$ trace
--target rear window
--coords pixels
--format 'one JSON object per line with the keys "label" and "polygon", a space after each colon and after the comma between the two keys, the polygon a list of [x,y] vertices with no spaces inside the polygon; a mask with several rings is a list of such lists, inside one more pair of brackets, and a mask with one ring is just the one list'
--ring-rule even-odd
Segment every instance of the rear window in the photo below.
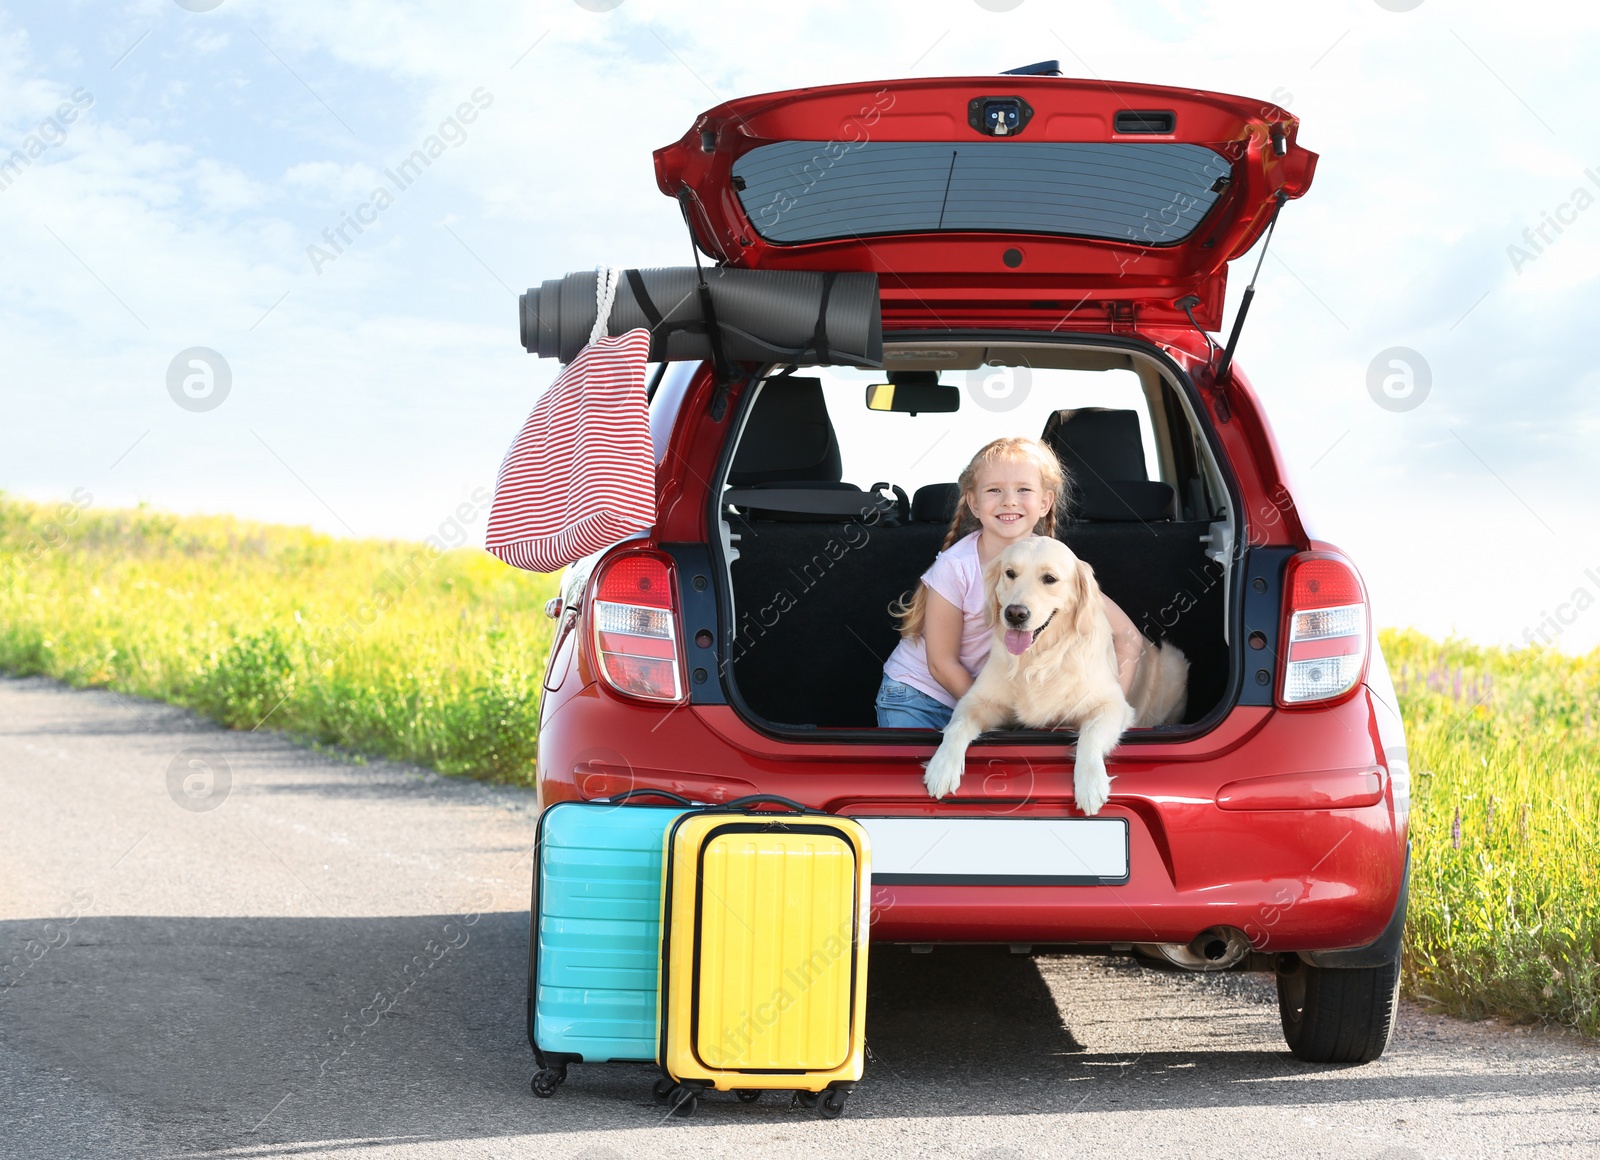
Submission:
{"label": "rear window", "polygon": [[1032,233],[1118,240],[1151,246],[1179,243],[1191,234],[1219,197],[1232,168],[1225,157],[1201,145],[1171,142],[1091,143],[985,140],[954,142],[777,142],[752,149],[733,164],[733,183],[746,214],[762,238],[777,243],[799,243],[873,235],[931,232]]}
{"label": "rear window", "polygon": [[961,408],[957,412],[911,414],[869,411],[864,404],[867,384],[885,381],[884,372],[840,367],[808,367],[804,373],[820,378],[828,412],[838,438],[845,481],[863,488],[880,481],[900,485],[909,495],[925,485],[954,482],[979,449],[994,438],[1019,435],[1041,438],[1052,415],[1059,410],[1095,407],[1131,411],[1137,416],[1148,478],[1160,463],[1147,404],[1137,376],[1131,371],[1089,372],[1046,368],[984,367],[943,373],[941,383],[961,387]]}

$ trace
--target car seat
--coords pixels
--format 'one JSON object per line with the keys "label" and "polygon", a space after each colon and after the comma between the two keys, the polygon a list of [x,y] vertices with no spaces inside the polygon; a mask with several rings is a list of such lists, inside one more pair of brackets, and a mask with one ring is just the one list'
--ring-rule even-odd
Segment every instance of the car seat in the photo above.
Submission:
{"label": "car seat", "polygon": [[1047,422],[1040,439],[1053,449],[1073,484],[1075,517],[1086,521],[1131,522],[1167,521],[1174,518],[1175,492],[1171,485],[1149,479],[1136,411],[1099,408],[1056,411]]}
{"label": "car seat", "polygon": [[790,377],[765,381],[745,422],[728,476],[729,490],[723,494],[723,503],[737,505],[747,518],[791,522],[838,522],[863,518],[875,509],[879,519],[898,520],[894,503],[842,481],[842,462],[837,436],[829,417],[820,378]]}

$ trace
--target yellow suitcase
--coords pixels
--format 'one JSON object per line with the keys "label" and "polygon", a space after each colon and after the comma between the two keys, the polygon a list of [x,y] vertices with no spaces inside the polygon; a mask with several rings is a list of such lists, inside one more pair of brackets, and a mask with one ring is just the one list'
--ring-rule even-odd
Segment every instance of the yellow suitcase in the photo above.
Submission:
{"label": "yellow suitcase", "polygon": [[[667,828],[664,843],[659,1062],[664,1075],[655,1088],[656,1099],[680,1115],[691,1115],[703,1090],[735,1091],[748,1103],[766,1090],[789,1089],[827,1118],[838,1116],[863,1069],[871,855],[866,833],[858,823],[765,794],[686,814]],[[765,803],[779,804],[786,813],[757,808]]]}

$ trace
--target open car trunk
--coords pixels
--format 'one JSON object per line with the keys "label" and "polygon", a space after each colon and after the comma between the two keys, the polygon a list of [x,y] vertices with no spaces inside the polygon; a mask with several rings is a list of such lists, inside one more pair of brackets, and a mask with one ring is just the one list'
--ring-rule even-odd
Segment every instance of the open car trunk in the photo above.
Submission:
{"label": "open car trunk", "polygon": [[[923,487],[910,505],[909,520],[819,514],[808,515],[721,506],[725,582],[731,585],[733,614],[731,660],[732,700],[764,727],[780,730],[876,729],[875,698],[885,662],[899,641],[898,623],[889,606],[912,592],[945,543],[953,511],[953,483]],[[1109,352],[1098,344],[1056,345],[1058,361],[1096,369],[1137,367],[1158,422],[1156,479],[1143,482],[1146,489],[1170,485],[1171,508],[1144,518],[1114,511],[1082,494],[1075,517],[1058,527],[1058,537],[1091,566],[1101,587],[1150,639],[1177,644],[1191,663],[1185,725],[1203,721],[1221,707],[1230,683],[1228,592],[1233,579],[1227,561],[1234,505],[1192,407],[1169,371],[1156,370],[1156,360]],[[729,457],[724,479],[740,495],[738,465],[754,450],[755,410],[765,405],[758,392],[747,396],[732,430],[742,440]],[[968,361],[1020,358],[1049,361],[1029,347],[977,346]],[[834,449],[831,470],[811,473],[810,487],[838,487],[839,459]],[[966,428],[952,428],[964,461],[979,445],[966,446]],[[761,390],[794,392],[796,380],[771,379]],[[905,365],[907,350],[890,345],[885,362]],[[800,486],[807,472],[790,472],[788,486]],[[798,446],[802,437],[790,429],[785,447]],[[786,411],[791,428],[803,417]],[[863,488],[875,479],[851,479]]]}
{"label": "open car trunk", "polygon": [[[895,528],[875,528],[864,538],[847,523],[737,522],[741,555],[732,567],[734,603],[741,610],[732,675],[745,704],[766,723],[781,727],[876,728],[874,702],[885,662],[900,638],[888,605],[913,589],[942,546],[947,522],[921,522]],[[1179,591],[1198,587],[1194,579],[1217,567],[1206,555],[1210,523],[1170,522],[1152,531],[1143,525],[1073,522],[1059,537],[1093,567],[1103,590],[1149,635]],[[1223,636],[1223,585],[1219,582],[1202,591],[1192,606],[1164,634],[1187,654],[1191,665],[1187,722],[1208,716],[1223,696],[1229,672],[1228,646]]]}
{"label": "open car trunk", "polygon": [[[740,98],[706,110],[680,139],[654,153],[658,187],[679,202],[697,246],[724,267],[769,271],[858,271],[878,274],[886,369],[939,370],[902,343],[910,333],[933,344],[1007,332],[1004,345],[1064,348],[1075,332],[1080,351],[1099,350],[1079,369],[1108,370],[1115,350],[1140,379],[1148,406],[1134,429],[1154,436],[1158,465],[1147,476],[1143,454],[1125,456],[1128,516],[1087,505],[1059,536],[1094,569],[1102,588],[1148,637],[1176,643],[1191,663],[1187,722],[1210,720],[1239,676],[1228,649],[1240,514],[1229,474],[1183,373],[1140,336],[1167,327],[1220,329],[1229,262],[1244,254],[1311,185],[1317,156],[1299,144],[1297,118],[1270,102],[1196,90],[1054,76],[1006,74],[822,86]],[[882,665],[899,640],[890,604],[912,590],[943,544],[950,514],[917,497],[901,527],[825,515],[848,507],[838,492],[814,511],[776,511],[722,497],[717,518],[733,612],[732,700],[766,725],[808,728],[872,728]],[[870,452],[844,478],[836,450],[807,471],[733,473],[731,486],[828,489],[889,479]],[[1044,365],[1025,352],[1012,362],[982,354],[949,369]],[[975,426],[966,421],[946,446],[979,450]],[[800,363],[829,363],[821,326]],[[797,438],[828,423],[825,417],[789,424]],[[1063,459],[1063,466],[1085,483],[1098,475]],[[1062,402],[1061,423],[1075,422],[1078,403]],[[1159,512],[1144,508],[1143,497],[1170,496]],[[1041,428],[1018,426],[1004,433],[1035,435]]]}

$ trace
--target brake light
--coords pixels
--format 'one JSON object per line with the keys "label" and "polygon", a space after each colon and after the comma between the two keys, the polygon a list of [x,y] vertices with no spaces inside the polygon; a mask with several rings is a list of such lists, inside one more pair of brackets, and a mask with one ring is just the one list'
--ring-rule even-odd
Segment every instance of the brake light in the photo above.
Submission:
{"label": "brake light", "polygon": [[1281,706],[1302,706],[1332,702],[1350,693],[1364,677],[1368,651],[1369,617],[1364,587],[1355,569],[1344,558],[1328,552],[1305,552],[1290,559],[1286,576],[1285,643],[1278,700]]}
{"label": "brake light", "polygon": [[600,676],[616,691],[632,696],[661,701],[681,700],[680,662],[671,571],[666,560],[644,552],[628,551],[603,564],[592,608],[594,651]]}

